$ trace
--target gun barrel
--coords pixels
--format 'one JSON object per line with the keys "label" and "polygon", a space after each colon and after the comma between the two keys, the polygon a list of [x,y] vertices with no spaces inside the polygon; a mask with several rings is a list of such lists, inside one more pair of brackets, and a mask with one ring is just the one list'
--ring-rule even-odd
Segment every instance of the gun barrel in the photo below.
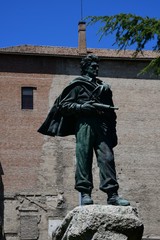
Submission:
{"label": "gun barrel", "polygon": [[92,105],[102,110],[103,109],[112,109],[117,110],[120,108],[113,106],[99,103],[93,103]]}

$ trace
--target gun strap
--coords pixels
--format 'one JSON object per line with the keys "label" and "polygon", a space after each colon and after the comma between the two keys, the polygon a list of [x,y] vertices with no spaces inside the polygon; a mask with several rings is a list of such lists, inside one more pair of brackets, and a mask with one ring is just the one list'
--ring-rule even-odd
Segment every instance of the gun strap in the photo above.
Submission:
{"label": "gun strap", "polygon": [[[89,100],[93,100],[91,99],[98,101],[96,102],[100,102],[98,99],[98,98],[100,95],[103,89],[103,84],[101,87],[100,85],[98,86],[91,92],[83,85],[82,86],[85,90],[87,93],[89,97]],[[95,95],[96,92],[98,92],[98,95]]]}

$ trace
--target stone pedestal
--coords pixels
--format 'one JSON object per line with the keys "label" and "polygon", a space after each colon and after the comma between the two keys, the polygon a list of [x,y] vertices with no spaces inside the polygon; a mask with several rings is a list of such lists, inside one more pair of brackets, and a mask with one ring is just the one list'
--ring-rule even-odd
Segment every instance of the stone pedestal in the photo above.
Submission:
{"label": "stone pedestal", "polygon": [[80,240],[84,239],[85,240],[141,240],[143,233],[143,225],[138,217],[137,210],[129,206],[129,207],[114,206],[108,205],[109,206],[101,205],[90,205],[84,206],[77,207],[70,212],[69,212],[55,232],[53,232],[53,240],[72,240],[70,239]]}

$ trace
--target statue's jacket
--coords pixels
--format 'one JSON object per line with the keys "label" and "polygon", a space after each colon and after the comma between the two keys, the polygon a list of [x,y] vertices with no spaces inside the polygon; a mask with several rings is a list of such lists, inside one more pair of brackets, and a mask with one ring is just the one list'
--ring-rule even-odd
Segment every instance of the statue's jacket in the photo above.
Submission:
{"label": "statue's jacket", "polygon": [[[44,122],[38,130],[39,133],[50,136],[62,136],[75,135],[76,131],[76,124],[77,120],[83,117],[83,113],[76,112],[76,104],[82,104],[86,102],[94,99],[94,100],[104,104],[113,106],[112,93],[109,85],[105,83],[98,79],[97,80],[97,85],[91,81],[86,77],[81,76],[70,82],[70,83],[62,92],[58,98],[55,101]],[[107,126],[107,128],[112,134],[114,140],[113,147],[117,144],[116,127],[116,114],[114,110],[109,110],[103,114],[98,115],[92,114],[94,115],[84,116],[87,117],[101,119],[102,123]]]}

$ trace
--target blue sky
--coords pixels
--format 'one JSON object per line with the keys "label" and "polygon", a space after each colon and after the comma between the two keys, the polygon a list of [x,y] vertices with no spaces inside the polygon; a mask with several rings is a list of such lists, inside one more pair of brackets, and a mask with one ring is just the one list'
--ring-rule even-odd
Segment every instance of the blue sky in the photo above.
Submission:
{"label": "blue sky", "polygon": [[[121,13],[130,13],[142,16],[143,17],[147,16],[151,17],[160,18],[160,0],[4,0],[0,0],[0,47],[6,47],[26,44],[31,45],[77,47],[78,43],[78,23],[81,19],[81,1],[83,6],[83,17],[91,16],[110,15]],[[87,48],[113,48],[112,43],[113,45],[114,40],[113,36],[106,37],[99,41],[99,35],[97,35],[98,28],[98,24],[87,27]],[[147,49],[151,49],[152,44],[148,44]]]}

